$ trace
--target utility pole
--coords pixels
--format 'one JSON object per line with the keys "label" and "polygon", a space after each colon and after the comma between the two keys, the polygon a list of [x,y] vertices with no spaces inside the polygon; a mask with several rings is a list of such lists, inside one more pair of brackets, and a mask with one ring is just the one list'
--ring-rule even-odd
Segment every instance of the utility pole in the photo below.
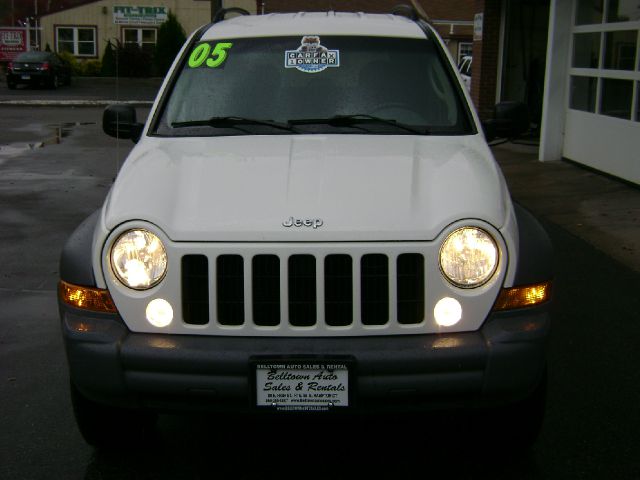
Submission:
{"label": "utility pole", "polygon": [[36,50],[41,50],[39,42],[38,20],[38,0],[34,0],[34,22],[35,44]]}

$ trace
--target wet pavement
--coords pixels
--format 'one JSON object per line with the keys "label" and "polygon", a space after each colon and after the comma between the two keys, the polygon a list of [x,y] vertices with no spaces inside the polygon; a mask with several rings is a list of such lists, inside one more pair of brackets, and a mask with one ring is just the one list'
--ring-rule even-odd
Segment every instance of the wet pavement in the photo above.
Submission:
{"label": "wet pavement", "polygon": [[537,161],[537,146],[508,143],[494,148],[494,153],[507,179],[512,196],[537,215],[579,237],[628,267],[640,273],[640,186],[633,185],[566,161],[541,162]]}
{"label": "wet pavement", "polygon": [[0,79],[0,106],[21,104],[32,105],[52,103],[83,104],[90,106],[92,102],[101,104],[113,101],[132,102],[141,104],[150,103],[154,98],[162,82],[162,78],[117,78],[95,77],[73,77],[71,86],[62,86],[55,90],[41,87],[21,86],[14,90],[8,90],[5,80]]}

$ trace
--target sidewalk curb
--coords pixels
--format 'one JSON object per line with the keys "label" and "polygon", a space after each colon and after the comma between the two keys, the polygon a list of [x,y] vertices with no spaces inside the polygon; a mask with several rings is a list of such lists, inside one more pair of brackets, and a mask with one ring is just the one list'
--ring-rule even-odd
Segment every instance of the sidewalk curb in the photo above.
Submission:
{"label": "sidewalk curb", "polygon": [[0,106],[9,106],[13,107],[18,106],[43,107],[58,107],[62,106],[67,107],[103,107],[114,104],[122,104],[131,105],[135,107],[150,107],[153,103],[153,101],[140,100],[4,100],[0,102]]}

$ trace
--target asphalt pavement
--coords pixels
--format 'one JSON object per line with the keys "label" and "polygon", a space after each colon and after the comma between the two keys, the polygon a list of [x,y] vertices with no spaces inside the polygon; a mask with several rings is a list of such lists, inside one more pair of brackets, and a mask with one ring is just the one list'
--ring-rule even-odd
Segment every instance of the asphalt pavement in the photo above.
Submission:
{"label": "asphalt pavement", "polygon": [[[451,418],[405,418],[390,422],[240,422],[212,417],[161,416],[158,438],[138,449],[115,453],[95,451],[84,443],[74,424],[69,401],[66,363],[58,324],[55,289],[58,276],[58,256],[65,239],[83,218],[100,206],[120,165],[133,144],[104,136],[100,129],[101,108],[10,106],[1,103],[9,91],[0,86],[0,342],[0,479],[79,479],[324,478],[369,477],[418,478],[565,479],[640,479],[640,370],[640,314],[640,273],[636,266],[638,233],[638,188],[564,162],[536,163],[534,146],[506,145],[494,148],[515,199],[540,216],[555,247],[553,329],[549,351],[549,390],[546,420],[538,442],[530,452],[519,456],[468,443],[463,425]],[[76,93],[79,83],[52,93],[17,90],[18,98],[41,94],[58,100]],[[104,84],[98,100],[108,100],[113,94],[113,85]],[[135,99],[146,102],[156,93],[150,87],[145,98]],[[126,87],[136,90],[135,80]]]}

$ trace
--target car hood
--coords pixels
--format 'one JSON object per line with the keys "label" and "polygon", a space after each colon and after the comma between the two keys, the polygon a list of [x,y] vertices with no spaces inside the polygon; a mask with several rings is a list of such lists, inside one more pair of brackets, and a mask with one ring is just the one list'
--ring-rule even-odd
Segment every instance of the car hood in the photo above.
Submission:
{"label": "car hood", "polygon": [[448,225],[460,219],[481,219],[500,229],[506,219],[508,195],[503,178],[482,136],[283,135],[181,138],[144,137],[131,153],[113,186],[104,208],[105,226],[110,230],[127,221],[142,220],[155,224],[173,241],[349,241],[432,240]]}

